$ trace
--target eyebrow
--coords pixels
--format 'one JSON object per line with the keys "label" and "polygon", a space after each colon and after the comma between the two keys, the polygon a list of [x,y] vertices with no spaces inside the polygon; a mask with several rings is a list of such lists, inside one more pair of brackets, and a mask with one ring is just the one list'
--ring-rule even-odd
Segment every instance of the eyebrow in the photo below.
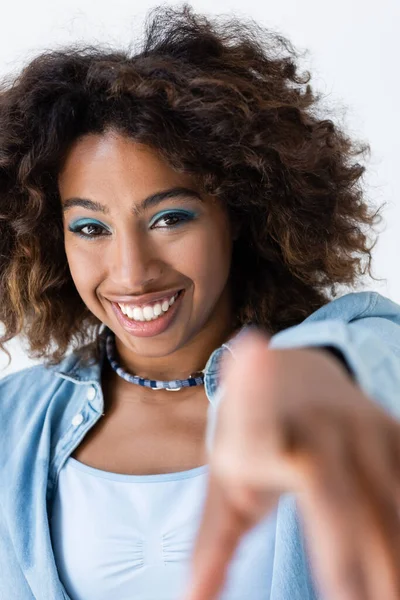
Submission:
{"label": "eyebrow", "polygon": [[[193,189],[182,187],[177,187],[157,192],[145,198],[140,204],[133,207],[133,214],[138,216],[147,209],[155,206],[167,199],[183,197],[189,197],[194,198],[203,202],[203,199],[199,193]],[[62,209],[64,213],[73,207],[79,206],[87,209],[105,214],[111,213],[108,207],[96,201],[85,198],[75,197],[66,199],[62,204]]]}

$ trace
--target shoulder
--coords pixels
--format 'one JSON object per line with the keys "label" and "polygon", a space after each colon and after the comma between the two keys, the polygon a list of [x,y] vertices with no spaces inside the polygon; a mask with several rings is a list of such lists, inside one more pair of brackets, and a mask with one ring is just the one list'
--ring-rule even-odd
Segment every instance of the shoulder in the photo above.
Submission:
{"label": "shoulder", "polygon": [[50,365],[44,363],[22,369],[0,378],[0,423],[9,423],[13,421],[22,426],[23,422],[27,426],[35,420],[42,420],[55,398],[68,396],[72,393],[80,374],[79,356],[73,351],[65,357],[58,364]]}
{"label": "shoulder", "polygon": [[344,324],[351,326],[351,330],[356,330],[374,335],[383,340],[396,351],[400,351],[400,305],[387,297],[377,292],[365,291],[349,293],[331,301],[313,313],[301,323],[299,327],[312,325],[322,327],[338,327]]}
{"label": "shoulder", "polygon": [[335,327],[339,327],[338,321],[349,325],[349,331],[357,331],[361,340],[366,337],[378,339],[398,355],[400,354],[400,305],[387,297],[377,292],[353,292],[333,300],[309,316],[303,323],[307,324],[328,322]]}
{"label": "shoulder", "polygon": [[80,351],[73,351],[65,356],[58,364],[49,365],[44,363],[23,369],[7,375],[0,379],[0,424],[14,422],[21,427],[44,421],[47,412],[51,411],[53,419],[55,413],[59,413],[63,411],[68,400],[77,395],[78,388],[82,388],[82,384],[100,383],[101,362],[96,361],[88,363],[83,361]]}
{"label": "shoulder", "polygon": [[304,323],[315,321],[321,321],[329,319],[334,319],[349,322],[359,319],[374,317],[378,317],[385,318],[392,321],[400,326],[400,305],[381,294],[373,291],[363,291],[361,292],[352,292],[331,300],[331,301],[317,310],[305,319]]}
{"label": "shoulder", "polygon": [[58,366],[47,366],[44,364],[39,364],[15,371],[0,378],[0,391],[5,389],[10,390],[21,385],[25,386],[28,384],[34,387],[41,384],[43,382],[49,381],[55,378],[55,373],[58,369]]}
{"label": "shoulder", "polygon": [[18,412],[22,418],[24,414],[29,415],[38,410],[40,406],[43,407],[48,404],[56,388],[60,385],[60,381],[52,370],[40,364],[14,372],[5,376],[0,379],[0,419],[1,423],[8,422],[11,417],[12,413]]}
{"label": "shoulder", "polygon": [[48,396],[48,392],[54,391],[62,384],[74,383],[95,377],[99,367],[97,362],[88,366],[82,362],[79,351],[73,351],[66,355],[59,363],[50,365],[45,363],[32,366],[17,371],[0,378],[0,411],[1,405],[11,401],[12,397],[17,396],[22,402],[32,397],[39,400],[39,396],[44,397]]}
{"label": "shoulder", "polygon": [[49,371],[44,365],[40,364],[18,370],[2,377],[0,377],[0,399],[4,399],[2,392],[7,392],[9,393],[17,390],[21,391],[21,387],[25,388],[25,392],[27,390],[27,386],[31,387],[40,386],[41,383],[52,377],[51,371]]}

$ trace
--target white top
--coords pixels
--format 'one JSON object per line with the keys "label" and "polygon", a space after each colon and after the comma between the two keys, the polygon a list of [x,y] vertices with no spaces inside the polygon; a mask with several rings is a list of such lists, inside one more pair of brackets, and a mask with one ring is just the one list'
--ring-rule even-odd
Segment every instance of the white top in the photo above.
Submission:
{"label": "white top", "polygon": [[[133,600],[178,600],[185,590],[189,576],[191,556],[202,513],[208,476],[208,465],[176,473],[143,476],[116,474],[92,468],[70,457],[61,469],[50,522],[53,548],[59,575],[71,600]],[[243,537],[229,566],[227,580],[220,600],[269,600],[276,524],[274,512]]]}

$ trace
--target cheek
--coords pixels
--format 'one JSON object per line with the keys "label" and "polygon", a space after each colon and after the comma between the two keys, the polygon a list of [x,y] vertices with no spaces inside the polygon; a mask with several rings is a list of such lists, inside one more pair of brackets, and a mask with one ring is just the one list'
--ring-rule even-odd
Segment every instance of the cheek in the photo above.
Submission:
{"label": "cheek", "polygon": [[80,295],[84,295],[86,290],[91,288],[99,275],[98,270],[99,262],[93,261],[93,257],[92,253],[82,251],[82,248],[78,248],[74,243],[65,243],[65,250],[71,275],[75,285]]}
{"label": "cheek", "polygon": [[208,227],[203,230],[195,237],[189,239],[186,247],[183,253],[185,265],[182,265],[182,270],[201,288],[203,288],[203,295],[206,290],[208,296],[212,291],[219,293],[223,288],[229,275],[231,260],[232,246],[226,230],[224,231],[217,227]]}

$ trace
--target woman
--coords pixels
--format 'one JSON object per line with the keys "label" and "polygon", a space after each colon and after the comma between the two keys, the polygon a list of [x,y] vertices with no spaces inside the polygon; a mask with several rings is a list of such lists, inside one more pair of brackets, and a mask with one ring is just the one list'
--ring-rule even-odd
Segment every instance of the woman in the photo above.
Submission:
{"label": "woman", "polygon": [[298,71],[297,54],[287,41],[250,23],[213,23],[184,5],[182,9],[156,8],[142,50],[134,55],[95,48],[70,48],[41,54],[11,83],[3,83],[0,109],[1,319],[5,328],[1,343],[23,334],[31,357],[44,359],[41,364],[4,377],[0,382],[1,453],[0,528],[0,598],[51,600],[210,598],[272,600],[316,598],[398,598],[400,593],[397,479],[399,460],[400,308],[375,292],[351,292],[336,298],[339,285],[355,283],[370,270],[371,246],[367,235],[378,218],[364,200],[360,181],[364,168],[355,160],[367,149],[349,140],[332,122],[316,115],[317,98]]}

